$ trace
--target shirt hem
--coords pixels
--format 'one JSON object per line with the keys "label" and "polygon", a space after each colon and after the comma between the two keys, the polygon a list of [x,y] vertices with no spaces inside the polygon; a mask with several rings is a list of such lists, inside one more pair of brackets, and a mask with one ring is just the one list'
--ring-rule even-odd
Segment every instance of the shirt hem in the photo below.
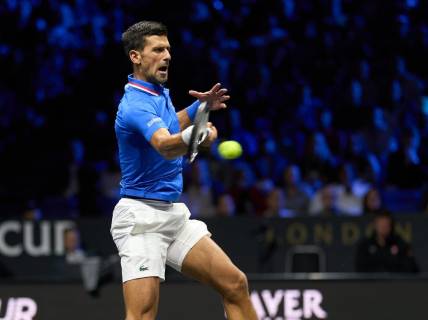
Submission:
{"label": "shirt hem", "polygon": [[122,195],[120,196],[128,196],[144,198],[148,199],[166,201],[171,202],[175,202],[179,199],[179,195],[175,197],[172,196],[162,195],[158,193],[155,193],[143,192],[139,190],[132,190],[128,189],[126,190],[122,190],[120,194]]}

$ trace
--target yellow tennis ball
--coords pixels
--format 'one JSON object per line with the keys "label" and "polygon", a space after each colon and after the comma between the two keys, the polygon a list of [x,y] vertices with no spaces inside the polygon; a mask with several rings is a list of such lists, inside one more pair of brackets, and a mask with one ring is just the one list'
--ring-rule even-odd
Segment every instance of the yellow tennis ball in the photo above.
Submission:
{"label": "yellow tennis ball", "polygon": [[242,154],[242,146],[236,141],[231,140],[229,141],[225,141],[219,144],[218,147],[218,152],[222,158],[230,160],[235,159],[241,156]]}

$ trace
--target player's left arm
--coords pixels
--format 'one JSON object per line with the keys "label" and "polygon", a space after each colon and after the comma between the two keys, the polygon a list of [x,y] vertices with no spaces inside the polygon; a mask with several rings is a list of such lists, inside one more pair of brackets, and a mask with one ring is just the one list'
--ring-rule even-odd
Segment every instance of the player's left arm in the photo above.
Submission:
{"label": "player's left arm", "polygon": [[198,108],[201,102],[207,101],[210,108],[210,110],[213,111],[226,108],[227,106],[225,102],[231,98],[227,93],[227,89],[222,87],[220,83],[216,83],[209,91],[204,92],[200,92],[193,90],[189,90],[189,94],[194,97],[198,99],[193,104],[177,113],[177,115],[180,125],[180,130],[183,130],[192,124],[196,114]]}

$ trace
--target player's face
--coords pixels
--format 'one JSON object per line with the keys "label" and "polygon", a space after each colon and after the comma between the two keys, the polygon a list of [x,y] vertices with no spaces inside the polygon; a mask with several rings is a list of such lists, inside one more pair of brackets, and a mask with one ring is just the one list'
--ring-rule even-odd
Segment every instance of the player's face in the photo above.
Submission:
{"label": "player's face", "polygon": [[145,45],[144,49],[140,52],[141,56],[140,63],[140,69],[144,78],[148,82],[159,84],[164,84],[168,79],[168,72],[169,64],[171,59],[170,50],[170,45],[167,36],[158,36],[154,35],[152,36],[147,36],[145,40]]}

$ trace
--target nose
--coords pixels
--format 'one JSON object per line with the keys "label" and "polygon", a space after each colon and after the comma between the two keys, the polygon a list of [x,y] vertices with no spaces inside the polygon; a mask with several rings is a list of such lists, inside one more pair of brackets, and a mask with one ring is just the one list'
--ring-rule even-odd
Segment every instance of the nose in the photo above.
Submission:
{"label": "nose", "polygon": [[163,60],[166,61],[170,61],[171,59],[171,55],[169,50],[165,50],[165,54]]}

